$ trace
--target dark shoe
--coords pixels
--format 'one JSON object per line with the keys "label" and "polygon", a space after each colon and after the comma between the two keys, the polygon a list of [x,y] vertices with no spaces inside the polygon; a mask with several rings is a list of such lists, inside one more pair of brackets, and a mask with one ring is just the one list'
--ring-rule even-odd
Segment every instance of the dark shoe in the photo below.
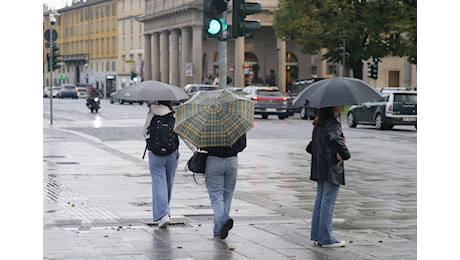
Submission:
{"label": "dark shoe", "polygon": [[225,239],[228,235],[229,230],[231,230],[233,226],[233,219],[230,218],[224,225],[221,230],[220,233],[220,237],[221,239]]}

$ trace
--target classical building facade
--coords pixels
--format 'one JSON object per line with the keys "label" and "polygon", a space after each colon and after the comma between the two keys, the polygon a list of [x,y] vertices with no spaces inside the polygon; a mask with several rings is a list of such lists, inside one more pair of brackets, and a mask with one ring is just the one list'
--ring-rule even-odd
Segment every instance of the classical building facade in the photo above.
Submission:
{"label": "classical building facade", "polygon": [[[58,35],[56,43],[60,48],[63,63],[61,68],[51,74],[54,78],[50,79],[48,71],[44,69],[44,86],[59,85],[65,83],[73,83],[79,85],[90,85],[98,89],[103,93],[109,93],[115,91],[117,78],[117,59],[119,55],[118,42],[118,25],[117,0],[102,0],[82,1],[74,0],[71,5],[57,10],[59,15],[55,16],[57,22],[53,25],[53,29],[57,31]],[[49,10],[44,6],[44,29],[50,29]]]}
{"label": "classical building facade", "polygon": [[[58,10],[60,20],[56,26],[60,36],[57,42],[65,47],[61,49],[65,63],[60,73],[64,73],[70,82],[86,82],[98,88],[105,86],[108,92],[125,87],[140,80],[157,80],[181,87],[189,83],[200,83],[219,76],[219,40],[206,37],[203,31],[203,0],[89,0],[85,1],[73,0],[72,5]],[[260,21],[262,29],[245,36],[227,40],[225,71],[232,85],[238,87],[253,84],[265,84],[270,74],[275,74],[276,84],[284,93],[288,92],[293,80],[314,77],[323,77],[343,76],[342,66],[324,61],[321,57],[325,50],[315,55],[303,54],[294,42],[281,40],[275,37],[272,21],[273,14],[277,7],[278,0],[260,0],[262,11],[249,17]],[[378,80],[368,79],[366,61],[363,70],[364,80],[377,87],[403,87],[416,86],[416,66],[408,63],[405,58],[387,57],[379,65],[379,76]],[[229,1],[227,20],[231,26],[231,1]],[[107,77],[114,77],[111,89],[107,88]],[[45,25],[50,24],[44,11]],[[346,74],[350,77],[351,70]],[[107,13],[108,7],[112,11]]]}

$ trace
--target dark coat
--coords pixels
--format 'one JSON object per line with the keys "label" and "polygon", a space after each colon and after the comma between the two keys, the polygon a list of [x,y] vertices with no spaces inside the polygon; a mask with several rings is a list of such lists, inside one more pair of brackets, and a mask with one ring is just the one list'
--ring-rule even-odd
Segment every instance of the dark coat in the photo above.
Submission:
{"label": "dark coat", "polygon": [[329,119],[319,125],[314,127],[311,141],[307,147],[307,152],[312,155],[311,164],[311,172],[310,179],[315,181],[324,180],[339,185],[345,185],[345,172],[343,162],[340,164],[335,155],[339,153],[343,160],[347,160],[351,157],[349,151],[342,138],[343,134],[340,123],[334,119]]}
{"label": "dark coat", "polygon": [[226,158],[225,157],[237,156],[237,154],[245,149],[246,145],[246,134],[243,134],[232,146],[226,147],[204,147],[200,149],[207,151],[209,156],[214,156]]}

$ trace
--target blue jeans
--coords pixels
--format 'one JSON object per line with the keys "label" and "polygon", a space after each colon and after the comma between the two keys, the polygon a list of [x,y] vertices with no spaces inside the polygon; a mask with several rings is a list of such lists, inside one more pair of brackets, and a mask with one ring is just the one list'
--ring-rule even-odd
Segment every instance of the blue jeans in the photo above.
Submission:
{"label": "blue jeans", "polygon": [[237,156],[223,158],[214,156],[208,156],[206,166],[205,174],[206,182],[206,186],[210,200],[214,215],[214,226],[213,231],[215,236],[218,236],[223,225],[230,219],[229,212],[230,212],[232,199],[236,184],[238,169],[238,160]]}
{"label": "blue jeans", "polygon": [[339,242],[332,234],[332,228],[333,212],[335,204],[338,194],[340,186],[326,181],[317,181],[317,190],[313,212],[312,216],[311,231],[311,240],[318,241],[318,243],[323,245],[327,244],[331,244]]}
{"label": "blue jeans", "polygon": [[171,197],[175,175],[178,164],[178,152],[177,150],[169,155],[163,156],[155,155],[152,151],[148,150],[149,162],[149,168],[152,180],[152,206],[153,220],[158,221],[166,214],[170,215],[170,211],[169,204]]}

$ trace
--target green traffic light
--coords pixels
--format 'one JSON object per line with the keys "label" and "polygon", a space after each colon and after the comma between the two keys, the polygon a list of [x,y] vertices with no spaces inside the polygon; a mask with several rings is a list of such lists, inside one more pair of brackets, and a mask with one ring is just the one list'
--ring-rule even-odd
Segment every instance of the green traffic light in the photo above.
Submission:
{"label": "green traffic light", "polygon": [[209,23],[208,33],[211,35],[216,35],[227,29],[227,25],[224,18],[213,18]]}

